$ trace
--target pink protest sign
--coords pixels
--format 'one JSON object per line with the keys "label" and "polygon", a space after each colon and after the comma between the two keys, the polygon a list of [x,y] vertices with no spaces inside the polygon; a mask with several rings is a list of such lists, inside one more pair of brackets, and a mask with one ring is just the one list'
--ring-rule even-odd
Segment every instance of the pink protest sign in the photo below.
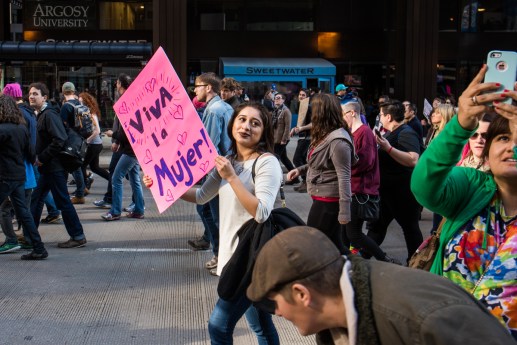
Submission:
{"label": "pink protest sign", "polygon": [[156,202],[160,213],[164,211],[199,180],[209,172],[214,166],[214,160],[217,155],[217,151],[206,132],[196,111],[163,49],[160,47],[130,86],[115,104],[114,109],[131,144],[145,174],[150,176],[153,180],[151,191]]}

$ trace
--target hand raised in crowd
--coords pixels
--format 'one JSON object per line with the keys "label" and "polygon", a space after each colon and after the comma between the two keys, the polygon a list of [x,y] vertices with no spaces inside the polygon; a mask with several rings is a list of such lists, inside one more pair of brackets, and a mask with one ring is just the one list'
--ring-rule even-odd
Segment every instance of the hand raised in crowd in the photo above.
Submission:
{"label": "hand raised in crowd", "polygon": [[387,139],[382,136],[375,135],[375,138],[377,143],[382,150],[387,151],[390,149],[391,145]]}
{"label": "hand raised in crowd", "polygon": [[[512,104],[508,104],[500,102],[494,102],[494,109],[496,113],[508,119],[509,120],[509,124],[513,134],[512,138],[515,145],[517,145],[517,107],[513,101]],[[507,96],[517,102],[517,81],[514,85],[514,91],[507,91],[505,90],[502,94],[502,96]]]}
{"label": "hand raised in crowd", "polygon": [[215,166],[218,172],[221,177],[229,182],[231,182],[232,177],[233,178],[238,176],[237,175],[230,160],[223,156],[217,156],[215,160]]}
{"label": "hand raised in crowd", "polygon": [[484,114],[490,111],[489,103],[495,101],[501,101],[509,97],[508,93],[485,93],[499,89],[501,84],[493,82],[487,83],[482,83],[488,68],[487,65],[483,65],[483,66],[476,76],[469,85],[463,92],[458,101],[458,121],[462,127],[468,130],[474,130],[478,125],[478,123]]}
{"label": "hand raised in crowd", "polygon": [[287,180],[290,181],[299,177],[300,175],[300,173],[298,169],[292,169],[294,170],[289,171],[286,176]]}

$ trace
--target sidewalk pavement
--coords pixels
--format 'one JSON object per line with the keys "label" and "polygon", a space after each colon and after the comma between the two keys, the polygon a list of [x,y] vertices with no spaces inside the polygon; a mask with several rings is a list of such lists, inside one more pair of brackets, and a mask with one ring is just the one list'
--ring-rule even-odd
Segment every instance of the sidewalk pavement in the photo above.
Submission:
{"label": "sidewalk pavement", "polygon": [[[135,345],[164,344],[210,344],[207,325],[210,313],[217,299],[217,278],[210,275],[203,265],[213,256],[210,251],[190,251],[186,241],[202,234],[203,227],[193,205],[180,200],[160,215],[148,190],[144,191],[146,206],[145,220],[125,219],[105,223],[99,216],[108,210],[93,207],[92,202],[101,198],[106,189],[107,182],[96,176],[86,204],[76,206],[88,240],[86,247],[73,249],[58,249],[56,243],[68,238],[63,224],[41,225],[39,229],[49,253],[48,260],[33,262],[20,261],[21,252],[1,255],[0,304],[0,345],[60,345],[131,344]],[[301,337],[295,327],[284,319],[274,316],[274,322],[279,332],[281,344],[314,344],[314,337]],[[405,246],[401,230],[394,221],[381,248],[400,260],[405,260]],[[286,186],[287,205],[305,220],[312,201],[308,195],[294,192],[292,186]],[[256,344],[256,339],[242,319],[237,325],[234,335],[235,344]],[[421,225],[424,235],[430,229],[431,214],[425,210]],[[129,204],[131,195],[129,185],[125,182],[124,206]],[[104,151],[101,162],[109,163],[110,151]],[[289,145],[290,156],[296,144],[293,140]]]}

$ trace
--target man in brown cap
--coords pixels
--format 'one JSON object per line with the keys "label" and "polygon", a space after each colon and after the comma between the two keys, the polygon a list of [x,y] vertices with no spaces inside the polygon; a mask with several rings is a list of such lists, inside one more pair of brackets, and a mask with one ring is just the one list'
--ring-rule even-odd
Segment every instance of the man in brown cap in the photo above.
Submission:
{"label": "man in brown cap", "polygon": [[266,243],[259,254],[253,271],[252,282],[247,291],[247,297],[257,305],[291,321],[303,336],[317,333],[316,340],[318,344],[442,344],[463,344],[467,338],[469,344],[513,344],[514,340],[503,326],[480,304],[461,288],[442,278],[427,272],[378,261],[368,261],[356,256],[341,256],[334,244],[319,230],[308,227],[293,227],[282,232]]}

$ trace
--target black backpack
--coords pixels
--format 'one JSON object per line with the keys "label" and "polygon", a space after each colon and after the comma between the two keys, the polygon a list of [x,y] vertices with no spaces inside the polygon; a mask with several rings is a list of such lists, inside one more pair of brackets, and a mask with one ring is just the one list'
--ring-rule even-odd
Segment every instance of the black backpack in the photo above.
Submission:
{"label": "black backpack", "polygon": [[75,121],[74,125],[74,129],[85,139],[91,136],[94,130],[94,122],[90,110],[86,105],[82,104],[77,105],[67,101],[74,109],[74,117]]}
{"label": "black backpack", "polygon": [[59,156],[60,161],[63,167],[67,172],[71,173],[76,170],[82,166],[84,162],[87,149],[87,144],[85,140],[74,130],[70,128],[66,129],[68,137],[65,142]]}

